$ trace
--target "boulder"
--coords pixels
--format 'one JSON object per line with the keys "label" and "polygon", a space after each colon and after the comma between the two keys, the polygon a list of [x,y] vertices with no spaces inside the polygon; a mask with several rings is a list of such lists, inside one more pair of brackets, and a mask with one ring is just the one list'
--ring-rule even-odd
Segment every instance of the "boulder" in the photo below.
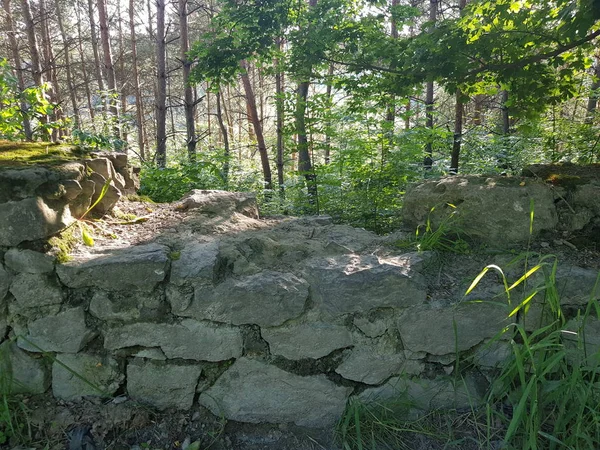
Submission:
{"label": "boulder", "polygon": [[111,179],[112,184],[120,190],[125,188],[125,182],[123,176],[116,172],[111,161],[107,158],[96,158],[98,159],[87,160],[85,161],[87,168],[91,170],[96,173],[100,174],[105,180]]}
{"label": "boulder", "polygon": [[506,307],[487,303],[475,303],[465,302],[457,305],[440,308],[433,308],[429,306],[423,306],[408,308],[400,314],[397,320],[397,326],[405,349],[415,352],[424,352],[435,355],[445,355],[468,350],[481,342],[498,334],[509,322],[507,318],[509,311]]}
{"label": "boulder", "polygon": [[169,408],[175,408],[181,410],[189,410],[193,403],[197,384],[202,371],[202,365],[182,365],[171,363],[164,363],[146,360],[134,359],[127,367],[127,392],[132,399],[151,405],[161,410]]}
{"label": "boulder", "polygon": [[104,347],[109,350],[138,346],[147,347],[160,347],[168,359],[178,358],[201,361],[222,361],[238,357],[242,354],[243,342],[241,333],[239,329],[227,326],[217,326],[185,318],[180,324],[142,323],[136,323],[112,328],[107,331],[105,335]]}
{"label": "boulder", "polygon": [[3,394],[10,393],[15,394],[19,393],[36,394],[41,394],[45,392],[50,385],[50,373],[44,359],[33,357],[19,348],[14,342],[6,341],[0,345],[0,385],[8,387],[8,392],[2,391]]}
{"label": "boulder", "polygon": [[52,390],[54,397],[68,401],[76,401],[86,396],[109,397],[113,395],[125,377],[120,371],[116,360],[107,357],[85,354],[58,354],[52,366]]}
{"label": "boulder", "polygon": [[216,190],[192,190],[175,205],[176,210],[185,211],[194,209],[202,213],[218,215],[229,215],[235,212],[242,214],[255,219],[259,218],[258,206],[257,205],[255,193],[221,191]]}
{"label": "boulder", "polygon": [[107,250],[106,253],[77,257],[73,260],[64,264],[57,265],[56,270],[61,282],[70,288],[95,287],[110,291],[123,291],[138,290],[142,292],[151,292],[159,282],[164,280],[169,263],[168,254],[170,250],[166,247],[158,244],[146,244],[128,248],[113,250]]}
{"label": "boulder", "polygon": [[[405,197],[402,211],[404,223],[414,229],[423,225],[429,220],[435,230],[443,223],[449,232],[459,232],[473,239],[497,248],[509,247],[514,245],[527,243],[530,238],[530,205],[534,208],[533,237],[537,236],[541,230],[553,230],[557,226],[558,220],[552,189],[544,183],[533,180],[522,182],[520,178],[471,176],[453,176],[419,183],[408,190]],[[451,203],[456,209],[446,206]]]}
{"label": "boulder", "polygon": [[101,197],[104,186],[106,185],[107,179],[98,173],[94,172],[87,179],[95,184],[95,189],[91,201],[92,204],[99,200],[98,204],[94,207],[93,212],[101,214],[105,214],[112,210],[116,203],[121,199],[121,191],[116,187],[112,181],[108,186],[105,194]]}
{"label": "boulder", "polygon": [[59,232],[71,224],[73,220],[69,208],[66,204],[58,202],[46,202],[40,197],[32,197],[17,201],[11,201],[4,203],[0,203],[0,246],[14,247],[23,242],[43,239]]}
{"label": "boulder", "polygon": [[254,423],[282,423],[291,422],[301,426],[324,428],[333,426],[341,417],[351,388],[337,386],[323,375],[303,377],[289,373],[266,363],[246,358],[240,358],[207,390],[200,395],[199,403],[208,408],[216,415],[231,420]]}
{"label": "boulder", "polygon": [[7,251],[5,255],[5,265],[16,272],[20,272],[34,274],[40,274],[53,272],[54,268],[54,258],[46,254],[30,250],[12,248]]}
{"label": "boulder", "polygon": [[308,284],[305,280],[292,274],[266,270],[257,274],[238,278],[230,278],[215,287],[202,287],[195,290],[194,300],[188,308],[182,311],[173,308],[173,313],[182,316],[191,317],[201,320],[209,320],[237,325],[246,324],[254,324],[264,327],[278,326],[290,319],[298,317],[304,310],[309,293]]}
{"label": "boulder", "polygon": [[10,291],[14,296],[19,308],[33,308],[41,306],[45,306],[61,304],[64,298],[64,294],[61,288],[58,284],[54,275],[40,274],[21,273],[16,275],[10,287]]}
{"label": "boulder", "polygon": [[76,353],[82,349],[96,334],[96,333],[88,328],[85,322],[85,314],[82,307],[69,309],[54,316],[43,317],[30,323],[27,328],[29,333],[24,337],[18,337],[18,345],[23,349],[33,352],[47,352]]}
{"label": "boulder", "polygon": [[307,323],[296,325],[287,325],[277,328],[263,328],[261,333],[264,340],[268,342],[271,354],[281,356],[293,360],[308,358],[318,359],[323,357],[338,349],[349,347],[353,345],[352,337],[346,327],[324,323]]}
{"label": "boulder", "polygon": [[73,216],[77,218],[81,218],[88,210],[92,203],[92,198],[96,191],[96,185],[93,181],[89,180],[82,180],[80,183],[81,191],[74,200],[70,201],[69,205]]}
{"label": "boulder", "polygon": [[311,292],[314,300],[320,310],[327,315],[335,317],[353,313],[362,313],[378,308],[403,308],[424,303],[426,297],[425,282],[421,275],[411,270],[410,266],[405,264],[399,265],[380,261],[377,256],[367,255],[343,255],[335,257],[310,259],[307,264],[308,279],[311,285]]}

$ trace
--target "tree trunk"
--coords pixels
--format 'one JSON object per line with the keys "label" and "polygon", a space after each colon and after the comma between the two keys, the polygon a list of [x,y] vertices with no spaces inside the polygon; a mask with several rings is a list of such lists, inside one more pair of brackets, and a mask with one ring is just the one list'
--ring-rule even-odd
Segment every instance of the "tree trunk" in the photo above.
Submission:
{"label": "tree trunk", "polygon": [[[189,50],[188,25],[188,11],[187,6],[188,0],[179,0],[179,11],[180,39],[180,57],[182,62],[184,91],[184,107],[186,123],[186,132],[188,157],[190,162],[196,161],[196,142],[195,119],[195,106],[192,87],[189,81],[189,77],[191,69],[191,62],[187,54]],[[229,152],[227,134],[226,129],[224,132],[224,142],[227,142],[227,153]],[[218,109],[220,109],[220,100],[218,97],[217,101]]]}
{"label": "tree trunk", "polygon": [[[120,114],[124,116],[127,112],[127,83],[128,78],[125,74],[125,58],[124,54],[125,52],[123,38],[123,28],[122,23],[123,21],[121,9],[121,1],[117,1],[118,32],[119,55],[118,57],[119,65],[119,76],[116,78],[121,81],[120,90],[116,91],[120,93],[120,100],[121,104],[120,109]],[[121,138],[126,144],[128,140],[128,131],[127,126],[122,126],[120,129],[121,134]]]}
{"label": "tree trunk", "polygon": [[102,73],[102,64],[100,59],[98,43],[98,38],[96,29],[97,27],[95,19],[94,12],[93,0],[88,0],[88,13],[90,25],[91,43],[94,57],[95,67],[95,71],[96,79],[98,84],[98,88],[102,96],[106,95],[104,92],[105,90],[104,79]]}
{"label": "tree trunk", "polygon": [[[458,174],[459,159],[462,141],[463,120],[464,114],[464,107],[462,91],[458,87],[455,96],[455,123],[453,139],[453,144],[451,156],[451,161],[449,171],[450,174]],[[467,0],[460,0],[459,5],[460,14],[466,6]]]}
{"label": "tree trunk", "polygon": [[596,58],[596,63],[594,67],[593,80],[590,89],[590,95],[588,99],[586,110],[585,124],[592,125],[596,111],[598,102],[600,85],[600,58]]}
{"label": "tree trunk", "polygon": [[[432,131],[434,127],[434,82],[429,80],[426,84],[426,127]],[[430,136],[425,146],[424,169],[427,170],[431,170],[433,165],[433,159],[432,136]],[[437,8],[438,0],[430,0],[429,20],[431,29],[432,29],[437,18]]]}
{"label": "tree trunk", "polygon": [[95,113],[92,101],[89,78],[88,73],[86,67],[86,61],[85,54],[83,48],[83,37],[81,27],[81,18],[79,6],[77,2],[75,5],[76,18],[78,37],[77,41],[78,43],[78,48],[80,63],[83,79],[83,83],[86,95],[87,102],[91,123],[92,128],[95,132],[95,126],[94,121]]}
{"label": "tree trunk", "polygon": [[264,186],[266,190],[272,190],[272,177],[267,149],[265,143],[261,124],[259,118],[254,94],[248,74],[248,64],[244,59],[239,64],[243,70],[241,76],[246,98],[247,109],[249,116],[249,118],[253,126],[258,146],[258,150],[260,155],[264,179]]}
{"label": "tree trunk", "polygon": [[[386,106],[386,115],[384,129],[384,142],[382,148],[382,162],[386,161],[394,137],[394,133],[396,112],[395,95],[391,94],[388,103]],[[391,23],[391,39],[398,39],[397,22],[392,18]],[[398,0],[392,0],[391,6],[394,8],[400,4]],[[396,65],[393,61],[389,69],[394,69]]]}
{"label": "tree trunk", "polygon": [[76,88],[73,82],[69,43],[68,37],[65,30],[60,6],[58,0],[55,5],[57,19],[63,43],[63,49],[64,53],[67,84],[69,91],[70,100],[73,111],[74,125],[77,130],[81,127],[81,123],[78,106]]}
{"label": "tree trunk", "polygon": [[229,172],[229,163],[230,153],[229,138],[227,128],[224,123],[221,105],[222,100],[221,91],[218,91],[216,95],[217,111],[217,118],[223,139],[224,153],[225,160],[223,166],[223,177],[225,181],[225,185],[228,186]]}
{"label": "tree trunk", "polygon": [[156,47],[157,73],[157,86],[156,109],[156,157],[157,165],[164,168],[166,165],[166,121],[167,117],[166,100],[167,85],[166,70],[166,52],[165,29],[165,0],[156,0],[157,12]]}
{"label": "tree trunk", "polygon": [[117,100],[118,90],[117,91],[115,72],[113,62],[110,38],[108,27],[108,19],[106,7],[106,0],[97,0],[98,8],[101,40],[103,52],[103,60],[107,83],[107,87],[110,95],[109,102],[109,110],[113,116],[114,124],[114,128],[113,128],[115,135],[120,137],[118,118],[119,116]]}
{"label": "tree trunk", "polygon": [[[283,134],[284,122],[284,101],[283,97],[284,93],[284,73],[280,65],[280,61],[275,59],[274,64],[276,72],[275,74],[276,92],[276,133],[277,137],[276,150],[276,157],[277,173],[280,199],[283,199],[285,195],[284,180],[284,138]],[[282,38],[277,38],[277,44],[279,49],[282,49]]]}
{"label": "tree trunk", "polygon": [[144,122],[143,105],[143,101],[140,87],[138,62],[137,53],[137,39],[135,30],[134,9],[134,0],[129,0],[129,10],[130,30],[132,57],[133,79],[136,107],[137,136],[139,155],[143,162],[146,160],[145,147]]}
{"label": "tree trunk", "polygon": [[[329,117],[331,112],[332,98],[332,79],[334,72],[334,64],[330,63],[328,70],[328,77],[326,89],[327,105],[327,110]],[[327,129],[325,136],[325,149],[324,160],[325,164],[329,164],[331,157],[331,133]],[[328,129],[332,126],[329,118],[328,117]]]}
{"label": "tree trunk", "polygon": [[506,89],[501,92],[501,131],[502,135],[506,136],[510,134],[510,117],[508,105],[509,93]]}
{"label": "tree trunk", "polygon": [[[14,69],[17,78],[19,90],[22,93],[25,89],[25,85],[18,43],[16,38],[14,25],[11,10],[10,0],[2,0],[4,10],[6,14],[7,28],[9,43],[13,59]],[[29,118],[28,106],[25,101],[20,101],[20,107],[23,123],[23,131],[27,141],[32,141],[33,135]]]}
{"label": "tree trunk", "polygon": [[[51,114],[53,121],[58,121],[62,119],[62,100],[59,83],[57,78],[56,63],[49,30],[49,17],[46,5],[45,0],[40,0],[39,3],[41,38],[42,36],[42,46],[44,58],[44,62],[42,70],[49,75],[45,78],[51,82],[47,91],[50,100],[55,106]],[[53,128],[51,133],[52,141],[56,141],[62,134],[62,129],[57,128]]]}

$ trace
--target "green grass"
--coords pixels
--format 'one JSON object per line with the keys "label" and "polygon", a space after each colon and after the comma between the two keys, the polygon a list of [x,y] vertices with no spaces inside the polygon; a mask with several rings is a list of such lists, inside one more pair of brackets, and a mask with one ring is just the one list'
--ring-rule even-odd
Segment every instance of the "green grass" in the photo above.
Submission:
{"label": "green grass", "polygon": [[81,160],[86,154],[77,147],[69,144],[60,144],[45,142],[18,142],[4,141],[0,140],[0,167],[19,167],[35,165],[40,165],[51,166],[71,161]]}

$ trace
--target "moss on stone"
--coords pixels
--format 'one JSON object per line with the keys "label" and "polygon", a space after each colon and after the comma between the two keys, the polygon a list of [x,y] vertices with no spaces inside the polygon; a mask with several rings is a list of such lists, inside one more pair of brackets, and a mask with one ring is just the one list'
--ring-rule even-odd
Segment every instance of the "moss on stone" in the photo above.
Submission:
{"label": "moss on stone", "polygon": [[69,144],[61,144],[45,142],[13,142],[0,140],[0,167],[16,167],[38,165],[51,166],[71,161],[81,160],[86,154],[79,147]]}
{"label": "moss on stone", "polygon": [[60,264],[65,263],[73,259],[70,254],[79,241],[80,237],[76,231],[76,227],[71,226],[49,239],[48,242],[56,251],[56,262]]}

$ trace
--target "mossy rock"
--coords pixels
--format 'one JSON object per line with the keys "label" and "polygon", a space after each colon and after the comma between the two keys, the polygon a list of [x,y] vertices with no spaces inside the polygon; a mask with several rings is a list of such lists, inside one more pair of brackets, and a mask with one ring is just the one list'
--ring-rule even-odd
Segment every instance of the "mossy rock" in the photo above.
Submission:
{"label": "mossy rock", "polygon": [[44,142],[13,142],[0,140],[0,167],[23,167],[36,165],[51,166],[59,165],[66,162],[82,160],[87,154],[77,146],[69,144],[64,144]]}

